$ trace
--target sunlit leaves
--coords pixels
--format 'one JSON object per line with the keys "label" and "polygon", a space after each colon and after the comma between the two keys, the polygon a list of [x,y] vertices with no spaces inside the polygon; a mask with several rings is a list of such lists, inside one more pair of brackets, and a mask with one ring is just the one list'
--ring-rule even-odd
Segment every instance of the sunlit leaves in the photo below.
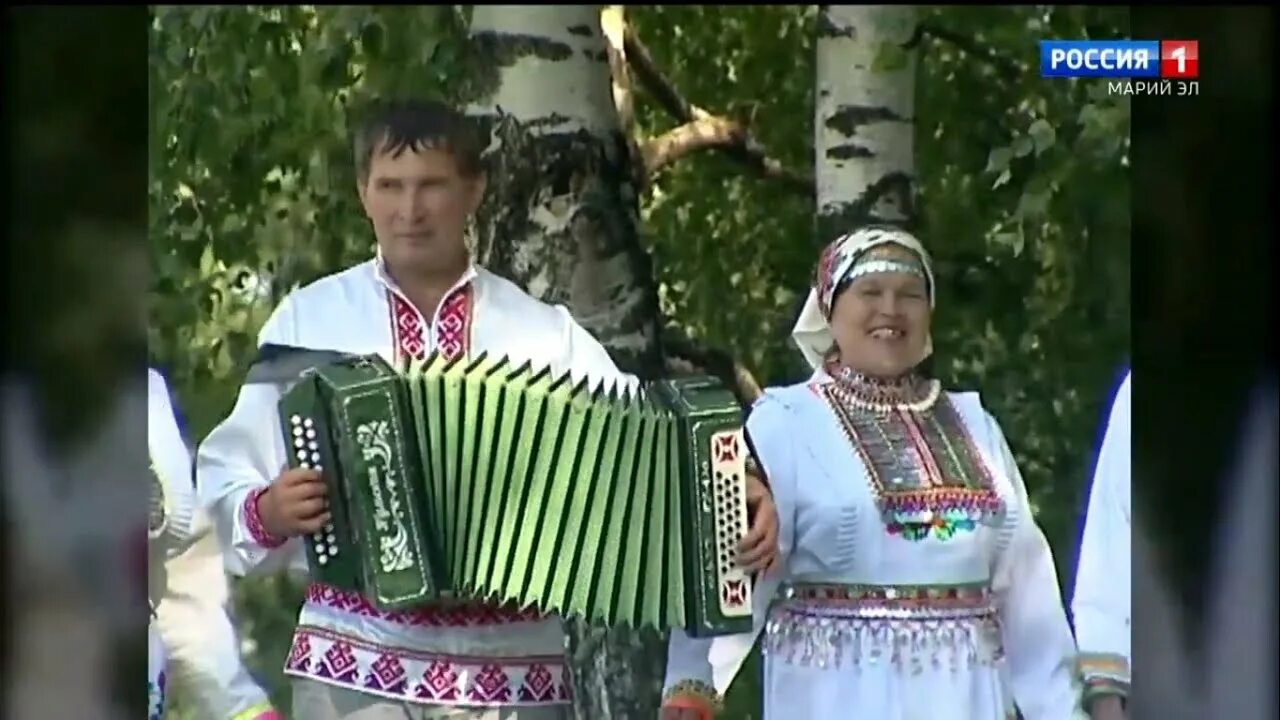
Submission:
{"label": "sunlit leaves", "polygon": [[[652,250],[659,279],[666,284],[664,304],[670,317],[686,332],[732,352],[765,381],[790,377],[794,355],[781,339],[791,316],[797,277],[807,276],[813,263],[813,204],[810,198],[791,194],[715,153],[704,153],[675,164],[654,181],[642,199],[643,235]],[[811,6],[689,6],[630,6],[627,17],[656,60],[687,100],[712,112],[744,120],[769,153],[793,169],[813,167],[813,21],[816,9]],[[643,90],[637,98],[637,121],[644,136],[656,136],[677,125]]]}
{"label": "sunlit leaves", "polygon": [[1033,143],[1034,148],[1037,155],[1041,154],[1050,148],[1056,140],[1056,134],[1051,124],[1042,118],[1034,121],[1028,130],[1028,136]]}
{"label": "sunlit leaves", "polygon": [[994,172],[998,173],[1006,171],[1008,166],[1014,155],[1014,151],[1008,147],[998,147],[991,150],[986,168],[986,172]]}

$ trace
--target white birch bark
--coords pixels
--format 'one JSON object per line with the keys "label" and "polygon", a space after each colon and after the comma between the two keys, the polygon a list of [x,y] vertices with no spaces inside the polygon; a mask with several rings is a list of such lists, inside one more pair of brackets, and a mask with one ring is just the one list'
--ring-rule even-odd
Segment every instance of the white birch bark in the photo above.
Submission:
{"label": "white birch bark", "polygon": [[482,118],[491,126],[489,192],[478,223],[476,251],[481,263],[520,284],[534,297],[567,304],[577,319],[603,343],[626,370],[655,372],[660,368],[657,329],[658,305],[648,260],[637,239],[638,209],[630,156],[615,107],[606,41],[601,29],[601,6],[475,6],[471,29],[473,41],[498,66],[498,83],[491,95],[468,106],[468,114]]}
{"label": "white birch bark", "polygon": [[904,47],[916,32],[916,9],[910,6],[877,5],[873,6],[823,6],[819,12],[816,67],[815,136],[818,224],[821,243],[866,222],[908,223],[913,219],[912,194],[914,183],[914,100],[916,53]]}

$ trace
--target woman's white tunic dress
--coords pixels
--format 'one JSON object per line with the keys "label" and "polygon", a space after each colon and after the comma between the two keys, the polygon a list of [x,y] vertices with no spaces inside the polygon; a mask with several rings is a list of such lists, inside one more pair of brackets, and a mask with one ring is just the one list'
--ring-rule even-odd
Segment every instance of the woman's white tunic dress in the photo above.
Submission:
{"label": "woman's white tunic dress", "polygon": [[[746,431],[772,488],[779,515],[782,570],[756,583],[754,633],[715,639],[692,639],[677,630],[671,640],[666,687],[702,681],[723,694],[761,630],[764,634],[763,717],[767,720],[818,718],[875,718],[879,720],[1007,720],[1019,709],[1027,720],[1061,720],[1078,716],[1078,688],[1074,680],[1075,645],[1066,619],[1050,549],[1032,516],[1021,477],[998,424],[985,410],[976,393],[942,393],[932,412],[898,414],[898,436],[839,403],[838,383],[820,370],[806,383],[766,391],[750,413]],[[931,458],[923,447],[943,448]]]}

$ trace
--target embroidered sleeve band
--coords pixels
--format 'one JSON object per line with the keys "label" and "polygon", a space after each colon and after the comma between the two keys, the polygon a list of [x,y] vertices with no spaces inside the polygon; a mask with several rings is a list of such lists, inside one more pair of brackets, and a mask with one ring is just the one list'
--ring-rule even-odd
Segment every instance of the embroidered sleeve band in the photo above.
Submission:
{"label": "embroidered sleeve band", "polygon": [[268,532],[262,522],[259,510],[259,501],[269,488],[264,487],[250,491],[245,500],[243,510],[246,526],[251,537],[260,545],[265,548],[275,548],[284,544],[288,539],[274,536]]}
{"label": "embroidered sleeve band", "polygon": [[705,682],[698,680],[682,680],[671,686],[664,695],[663,707],[693,710],[698,714],[699,720],[712,720],[722,707],[722,702],[714,688]]}

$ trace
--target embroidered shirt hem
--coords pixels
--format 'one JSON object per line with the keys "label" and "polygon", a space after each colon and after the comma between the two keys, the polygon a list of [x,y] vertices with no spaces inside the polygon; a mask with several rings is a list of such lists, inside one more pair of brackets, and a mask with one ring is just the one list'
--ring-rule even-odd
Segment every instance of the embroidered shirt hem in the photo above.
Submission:
{"label": "embroidered shirt hem", "polygon": [[567,705],[570,701],[570,686],[562,655],[510,657],[489,657],[420,652],[384,646],[320,627],[301,625],[295,633],[293,646],[284,668],[285,675],[305,678],[389,699],[418,704],[479,706],[483,707]]}

